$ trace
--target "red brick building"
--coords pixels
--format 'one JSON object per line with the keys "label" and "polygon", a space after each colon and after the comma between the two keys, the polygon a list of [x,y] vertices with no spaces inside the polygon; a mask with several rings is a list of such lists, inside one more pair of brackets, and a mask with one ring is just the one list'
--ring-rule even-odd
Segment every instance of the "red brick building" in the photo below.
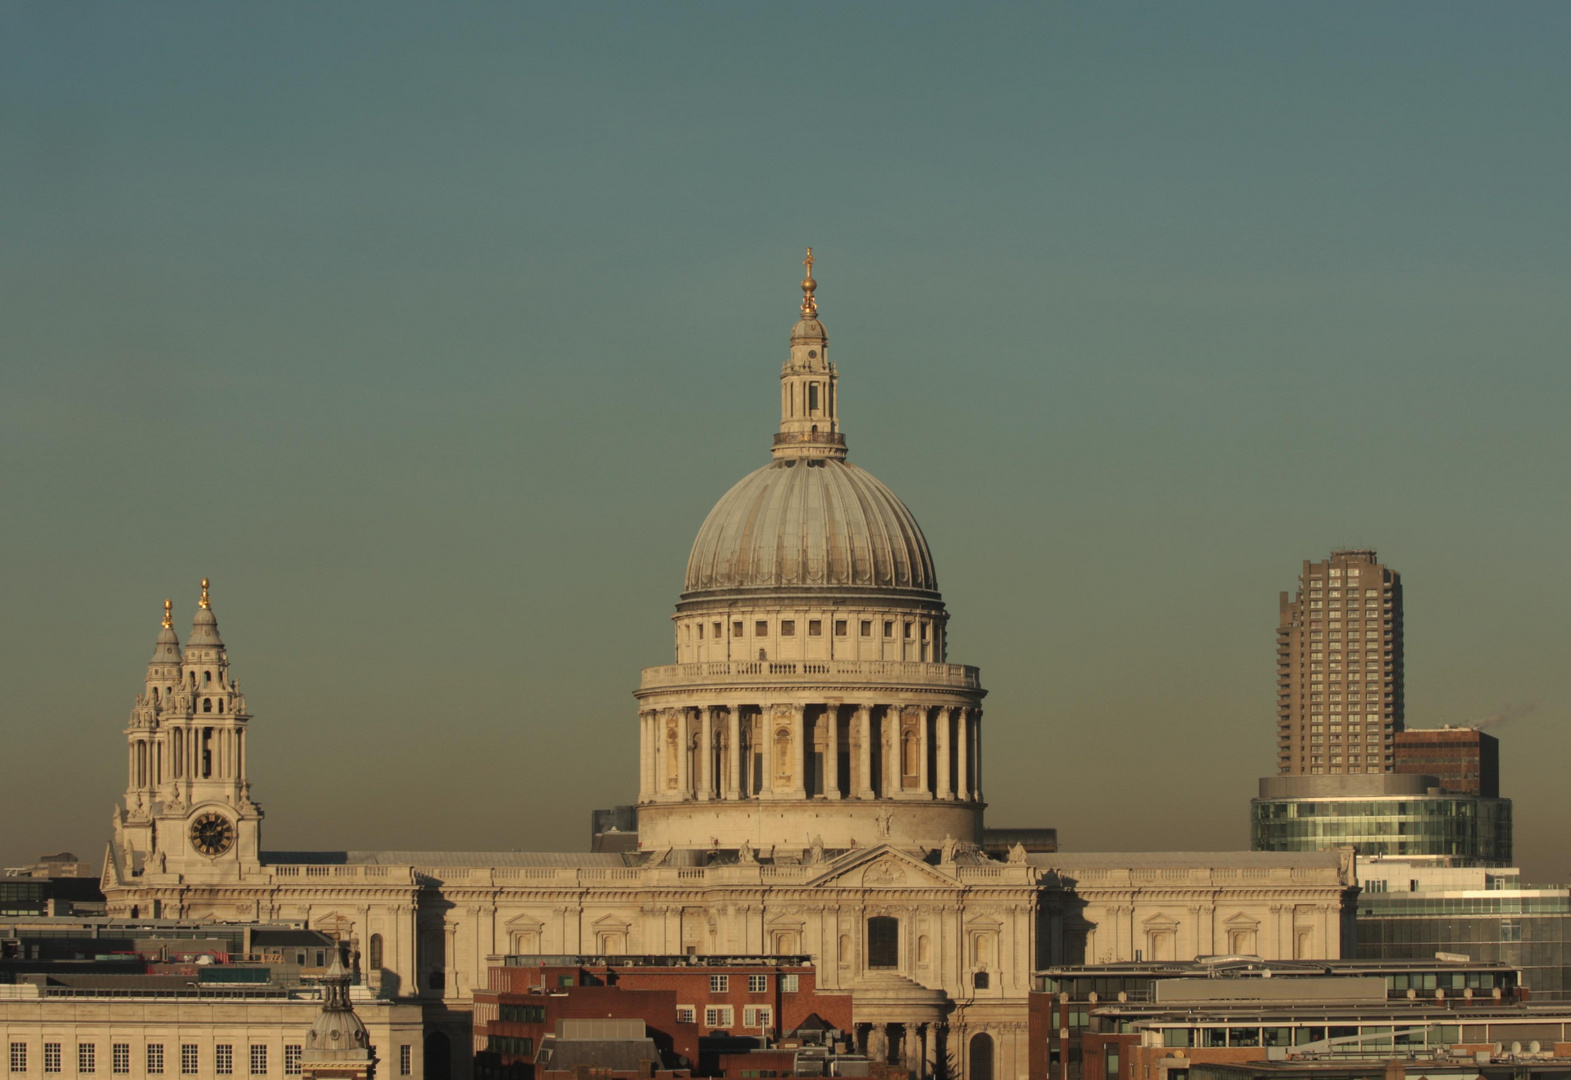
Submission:
{"label": "red brick building", "polygon": [[1395,740],[1395,772],[1426,775],[1438,777],[1443,791],[1492,798],[1499,798],[1499,743],[1496,738],[1476,729],[1447,727],[1439,729],[1410,729],[1397,732]]}
{"label": "red brick building", "polygon": [[705,1075],[719,1074],[718,1052],[700,1053],[700,1036],[714,1044],[726,1039],[753,1039],[757,1046],[773,1045],[800,1027],[852,1031],[851,994],[817,992],[816,971],[808,957],[621,956],[530,956],[506,957],[489,969],[488,986],[474,994],[474,1043],[477,1053],[493,1054],[502,1068],[532,1064],[546,1037],[556,1034],[559,1020],[641,1020],[660,1057],[660,1069],[694,1069]]}

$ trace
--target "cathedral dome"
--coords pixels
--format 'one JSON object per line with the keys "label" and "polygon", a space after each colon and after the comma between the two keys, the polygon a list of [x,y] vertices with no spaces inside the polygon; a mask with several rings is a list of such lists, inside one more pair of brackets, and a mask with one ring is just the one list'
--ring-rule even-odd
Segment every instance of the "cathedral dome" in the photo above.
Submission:
{"label": "cathedral dome", "polygon": [[743,478],[720,499],[701,526],[688,561],[684,594],[756,588],[875,588],[937,594],[937,582],[929,547],[913,515],[893,492],[868,472],[839,458],[778,459]]}

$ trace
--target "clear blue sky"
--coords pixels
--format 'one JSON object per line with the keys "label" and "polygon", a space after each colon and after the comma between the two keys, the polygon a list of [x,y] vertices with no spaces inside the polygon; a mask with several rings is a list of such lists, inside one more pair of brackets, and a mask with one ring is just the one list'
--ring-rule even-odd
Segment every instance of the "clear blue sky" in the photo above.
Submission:
{"label": "clear blue sky", "polygon": [[1566,879],[1568,501],[1571,9],[1551,4],[742,5],[70,4],[0,5],[0,712],[5,750],[0,858],[71,848],[97,861],[125,774],[122,730],[168,595],[186,629],[204,574],[254,714],[252,769],[269,847],[581,848],[591,810],[635,795],[637,669],[665,661],[687,547],[709,505],[766,456],[804,245],[814,245],[852,456],[902,495],[927,531],[953,616],[951,658],[984,670],[992,823],[1057,826],[1068,849],[1242,848],[1254,780],[1272,769],[1275,600],[1306,559],[1348,543],[1375,547],[1406,578],[1409,725],[1468,722],[1508,708],[1526,715],[1502,729],[1505,787],[1517,799],[1519,860],[1535,879]]}

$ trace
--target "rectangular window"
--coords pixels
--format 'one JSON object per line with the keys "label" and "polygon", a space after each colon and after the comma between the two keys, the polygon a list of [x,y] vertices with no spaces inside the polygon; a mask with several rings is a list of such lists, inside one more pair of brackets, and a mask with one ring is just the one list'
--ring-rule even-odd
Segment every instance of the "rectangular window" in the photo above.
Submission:
{"label": "rectangular window", "polygon": [[198,1073],[199,1047],[195,1044],[181,1044],[181,1075],[194,1075]]}
{"label": "rectangular window", "polygon": [[61,1072],[61,1044],[56,1042],[44,1042],[43,1047],[43,1070],[45,1074]]}
{"label": "rectangular window", "polygon": [[10,1045],[10,1071],[14,1073],[24,1073],[28,1071],[28,1064],[27,1043],[13,1042]]}
{"label": "rectangular window", "polygon": [[721,994],[729,992],[729,975],[710,975],[709,988],[711,993],[716,994]]}
{"label": "rectangular window", "polygon": [[1105,1066],[1105,1080],[1118,1080],[1119,1072],[1119,1059],[1118,1044],[1109,1042],[1106,1047],[1104,1056]]}
{"label": "rectangular window", "polygon": [[822,621],[817,619],[813,619],[808,621],[808,635],[811,637],[818,637],[822,636]]}
{"label": "rectangular window", "polygon": [[863,637],[871,637],[873,624],[871,620],[860,620],[860,635]]}
{"label": "rectangular window", "polygon": [[233,1046],[229,1044],[220,1044],[215,1047],[215,1072],[219,1075],[231,1075],[233,1071]]}
{"label": "rectangular window", "polygon": [[707,1006],[705,1010],[705,1027],[711,1029],[732,1027],[734,1023],[734,1010],[732,1006]]}
{"label": "rectangular window", "polygon": [[895,625],[894,621],[886,620],[883,625],[884,638],[893,638],[895,634]]}
{"label": "rectangular window", "polygon": [[130,1061],[131,1061],[130,1044],[124,1043],[114,1043],[112,1047],[112,1073],[117,1074],[129,1074],[131,1070]]}
{"label": "rectangular window", "polygon": [[773,1019],[772,1006],[745,1006],[744,1011],[744,1026],[748,1028],[761,1029],[771,1028]]}
{"label": "rectangular window", "polygon": [[161,1075],[164,1071],[164,1048],[162,1044],[148,1044],[146,1048],[146,1072],[153,1075]]}
{"label": "rectangular window", "polygon": [[266,1075],[268,1071],[268,1047],[264,1045],[251,1045],[250,1050],[250,1074],[254,1076]]}
{"label": "rectangular window", "polygon": [[782,620],[780,626],[780,633],[782,637],[793,637],[795,634],[795,620]]}
{"label": "rectangular window", "polygon": [[743,622],[739,621],[735,621],[733,624],[732,636],[735,638],[740,638],[744,636],[743,631]]}
{"label": "rectangular window", "polygon": [[904,624],[904,637],[910,640],[913,636],[913,623],[907,620]]}
{"label": "rectangular window", "polygon": [[760,637],[764,637],[768,636],[768,623],[764,620],[757,620],[755,623],[755,636]]}
{"label": "rectangular window", "polygon": [[799,976],[795,974],[786,974],[780,976],[780,991],[783,993],[794,993],[799,992]]}
{"label": "rectangular window", "polygon": [[284,1075],[301,1075],[301,1067],[302,1046],[286,1044],[284,1048],[285,1052],[284,1063]]}
{"label": "rectangular window", "polygon": [[767,975],[748,975],[748,989],[749,993],[764,993],[768,991]]}
{"label": "rectangular window", "polygon": [[91,1043],[78,1044],[78,1073],[96,1073],[96,1045]]}
{"label": "rectangular window", "polygon": [[723,635],[723,623],[719,622],[715,622],[713,625],[713,638],[719,640]]}
{"label": "rectangular window", "polygon": [[696,1008],[692,1005],[678,1005],[676,1009],[676,1020],[680,1023],[692,1023],[696,1021]]}
{"label": "rectangular window", "polygon": [[399,1075],[406,1076],[412,1075],[412,1046],[409,1044],[402,1044],[399,1048]]}
{"label": "rectangular window", "polygon": [[847,620],[836,620],[834,626],[834,632],[836,637],[844,637],[848,636],[848,624]]}

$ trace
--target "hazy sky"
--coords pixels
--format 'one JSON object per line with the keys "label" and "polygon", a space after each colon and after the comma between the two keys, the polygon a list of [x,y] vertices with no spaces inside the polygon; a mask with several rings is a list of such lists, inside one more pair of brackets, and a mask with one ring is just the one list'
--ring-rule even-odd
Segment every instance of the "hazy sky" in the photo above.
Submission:
{"label": "hazy sky", "polygon": [[99,861],[125,775],[124,726],[169,595],[186,634],[204,574],[253,713],[251,770],[269,847],[580,848],[591,810],[635,797],[638,668],[671,660],[670,615],[700,520],[731,482],[766,460],[804,245],[813,244],[852,457],[900,493],[928,533],[951,618],[951,657],[984,673],[991,824],[1058,827],[1065,849],[1242,848],[1256,778],[1274,769],[1274,632],[1278,591],[1334,546],[1374,546],[1406,581],[1409,726],[1526,713],[1501,731],[1504,791],[1516,799],[1518,861],[1539,881],[1571,877],[1563,793],[1567,768],[1571,279],[1571,10],[1563,5],[1346,4],[791,4],[6,4],[0,7],[0,746],[0,860],[67,848]]}

